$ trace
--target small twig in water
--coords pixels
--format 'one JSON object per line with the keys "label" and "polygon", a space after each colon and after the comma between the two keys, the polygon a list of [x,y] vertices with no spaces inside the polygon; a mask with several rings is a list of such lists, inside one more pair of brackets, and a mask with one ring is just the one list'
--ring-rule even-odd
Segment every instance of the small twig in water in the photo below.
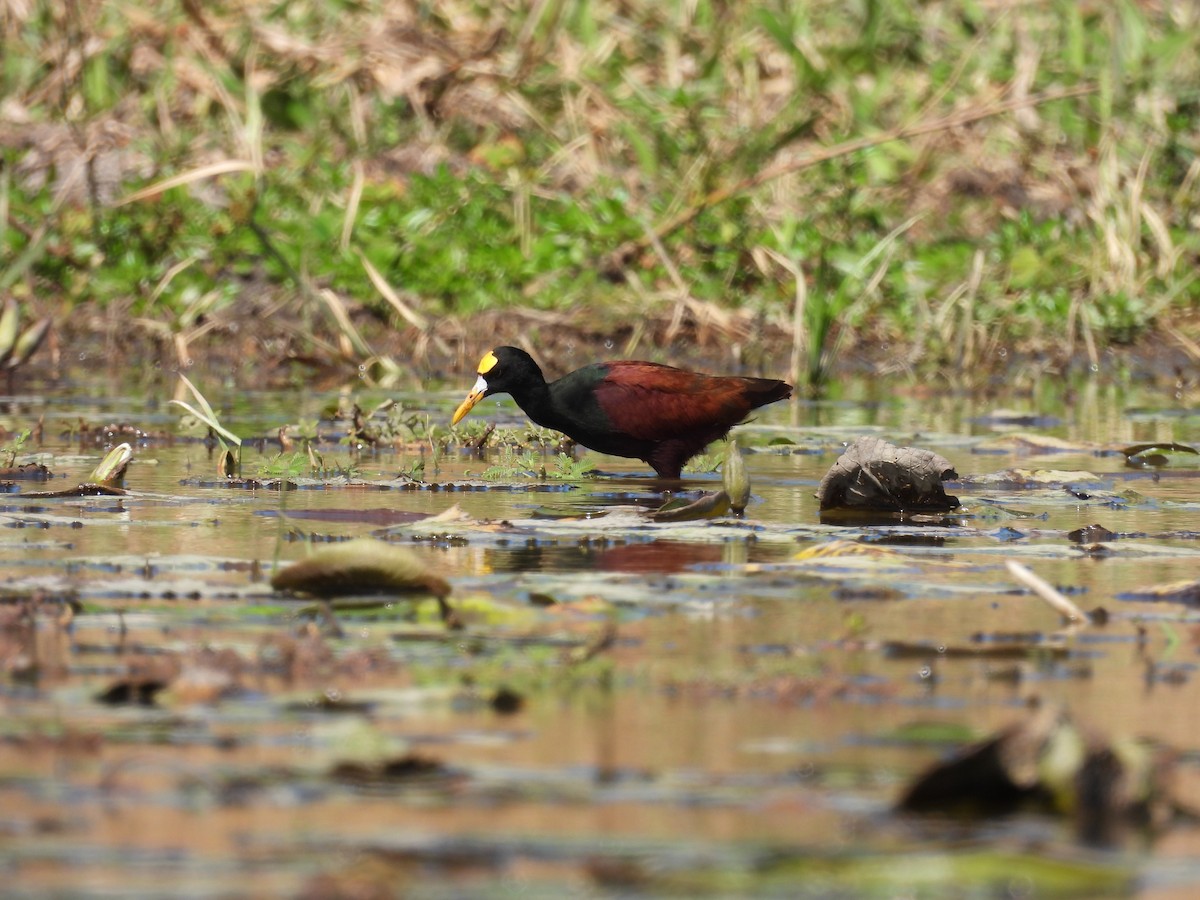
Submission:
{"label": "small twig in water", "polygon": [[1090,617],[1072,601],[1026,566],[1014,560],[1006,560],[1006,567],[1015,579],[1045,601],[1069,621],[1085,624],[1090,623]]}

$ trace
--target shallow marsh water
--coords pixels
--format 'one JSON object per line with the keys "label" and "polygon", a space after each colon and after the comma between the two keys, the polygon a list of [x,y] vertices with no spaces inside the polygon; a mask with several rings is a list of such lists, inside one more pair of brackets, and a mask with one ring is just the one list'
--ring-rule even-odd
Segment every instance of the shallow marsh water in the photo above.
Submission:
{"label": "shallow marsh water", "polygon": [[[954,748],[1019,720],[1031,698],[1061,704],[1080,725],[1118,737],[1148,736],[1180,751],[1175,791],[1181,802],[1200,809],[1199,616],[1189,604],[1132,598],[1150,586],[1200,578],[1200,468],[1183,456],[1166,469],[1130,469],[1115,448],[1145,441],[1200,443],[1200,409],[1168,394],[1085,386],[981,403],[947,395],[882,398],[858,384],[832,404],[777,404],[740,432],[755,496],[745,518],[663,524],[642,515],[663,498],[640,462],[598,458],[599,477],[567,482],[516,475],[484,482],[479,475],[500,459],[394,450],[353,459],[332,440],[319,447],[327,463],[355,466],[353,477],[296,481],[297,490],[225,486],[201,443],[157,438],[138,443],[123,497],[29,498],[85,480],[103,448],[62,434],[82,420],[173,432],[177,416],[164,404],[70,396],[25,399],[8,417],[11,428],[45,417],[45,444],[35,449],[57,477],[47,485],[21,481],[0,502],[0,559],[8,596],[42,592],[31,652],[8,620],[0,734],[0,859],[13,894],[230,896],[243,895],[566,896],[710,895],[829,896],[1194,896],[1200,889],[1200,826],[1181,822],[1155,835],[1134,828],[1102,848],[1081,843],[1071,822],[1029,813],[977,821],[896,815],[891,806],[908,780]],[[813,492],[845,442],[865,432],[938,451],[957,466],[962,511],[934,522],[847,526],[821,524]],[[273,593],[267,583],[273,564],[303,557],[306,542],[368,535],[405,544],[451,582],[466,628],[446,633],[429,602],[373,602],[332,610]],[[971,654],[979,636],[1059,632],[1058,615],[1011,580],[1003,561],[1016,559],[1111,621],[1004,659]],[[239,394],[221,416],[239,434],[265,437],[285,422],[318,418],[332,397]],[[883,563],[793,561],[796,552],[836,539],[867,542],[902,554]],[[456,390],[396,397],[443,422],[459,397]],[[486,401],[475,415],[514,425],[523,421],[511,403]],[[1044,486],[998,472],[1016,469],[1069,472]],[[243,473],[252,475],[279,452],[246,448]],[[684,493],[718,488],[719,474],[689,476]],[[1073,540],[1070,532],[1099,523],[1117,538]],[[1012,434],[1072,442],[1052,454]],[[398,477],[424,458],[424,485]]]}

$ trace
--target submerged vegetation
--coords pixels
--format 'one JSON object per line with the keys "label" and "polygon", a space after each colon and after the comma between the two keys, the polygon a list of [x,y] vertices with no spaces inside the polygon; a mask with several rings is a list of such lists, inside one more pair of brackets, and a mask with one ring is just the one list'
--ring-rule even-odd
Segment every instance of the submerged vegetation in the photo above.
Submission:
{"label": "submerged vegetation", "polygon": [[[411,365],[459,364],[504,331],[558,344],[584,339],[625,355],[650,345],[732,344],[745,367],[784,375],[818,385],[851,349],[890,370],[948,368],[964,377],[1035,348],[1101,365],[1105,348],[1150,337],[1194,358],[1200,166],[1194,125],[1200,64],[1200,11],[1187,4],[1049,2],[1014,6],[936,2],[774,4],[763,2],[524,4],[195,3],[154,0],[136,7],[56,1],[0,6],[0,290],[75,330],[123,328],[119,342],[147,341],[178,366],[243,344],[239,332],[256,316],[275,337],[258,345],[264,361],[324,359],[386,382]],[[95,309],[85,326],[70,310]]]}

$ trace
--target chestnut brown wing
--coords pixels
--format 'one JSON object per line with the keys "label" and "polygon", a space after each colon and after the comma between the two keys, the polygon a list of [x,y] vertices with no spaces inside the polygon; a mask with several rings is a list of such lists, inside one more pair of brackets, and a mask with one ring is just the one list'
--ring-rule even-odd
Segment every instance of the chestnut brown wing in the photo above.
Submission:
{"label": "chestnut brown wing", "polygon": [[645,441],[666,441],[689,434],[725,430],[742,421],[753,408],[790,395],[790,387],[782,382],[763,379],[704,375],[654,363],[631,361],[606,363],[607,373],[594,387],[594,397],[614,430]]}

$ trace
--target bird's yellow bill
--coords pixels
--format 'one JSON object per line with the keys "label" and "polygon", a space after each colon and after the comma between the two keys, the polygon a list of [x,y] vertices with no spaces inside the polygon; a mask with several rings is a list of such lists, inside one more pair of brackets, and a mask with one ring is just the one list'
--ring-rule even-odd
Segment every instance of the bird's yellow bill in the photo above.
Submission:
{"label": "bird's yellow bill", "polygon": [[451,426],[455,425],[468,414],[475,405],[485,396],[487,389],[487,385],[483,378],[479,377],[468,395],[457,408],[451,420]]}

